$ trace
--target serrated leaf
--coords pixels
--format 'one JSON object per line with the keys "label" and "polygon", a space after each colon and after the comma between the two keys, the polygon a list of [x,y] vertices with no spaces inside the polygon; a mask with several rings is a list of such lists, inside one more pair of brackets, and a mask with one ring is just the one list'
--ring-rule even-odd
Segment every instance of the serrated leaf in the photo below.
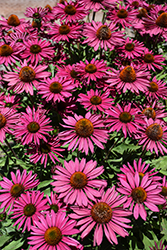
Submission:
{"label": "serrated leaf", "polygon": [[22,239],[17,240],[19,241],[12,241],[9,245],[4,248],[4,250],[11,250],[12,249],[13,250],[20,249],[20,248],[23,244],[25,242],[21,242]]}
{"label": "serrated leaf", "polygon": [[2,235],[1,237],[0,235],[0,247],[4,245],[11,237],[11,236]]}
{"label": "serrated leaf", "polygon": [[140,148],[141,148],[141,146],[137,146],[132,144],[127,144],[124,142],[122,143],[118,146],[113,148],[112,151],[115,151],[119,153],[119,154],[123,154],[124,151],[129,150],[133,150],[134,151]]}

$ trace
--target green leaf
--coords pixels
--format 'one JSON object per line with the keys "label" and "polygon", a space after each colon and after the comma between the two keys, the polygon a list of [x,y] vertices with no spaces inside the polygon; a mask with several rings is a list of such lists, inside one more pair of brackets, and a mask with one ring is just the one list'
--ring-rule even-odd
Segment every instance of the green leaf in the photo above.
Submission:
{"label": "green leaf", "polygon": [[124,151],[129,150],[133,150],[134,151],[140,148],[141,148],[141,146],[137,146],[132,144],[127,144],[124,142],[122,143],[118,146],[113,148],[112,151],[115,151],[119,153],[119,154],[123,154]]}
{"label": "green leaf", "polygon": [[10,250],[13,249],[11,250],[19,249],[20,249],[20,248],[23,244],[25,242],[20,242],[23,240],[21,239],[20,239],[16,241],[12,241],[9,245],[4,248],[4,250]]}
{"label": "green leaf", "polygon": [[11,236],[2,235],[1,237],[0,235],[0,247],[4,245],[11,237]]}
{"label": "green leaf", "polygon": [[50,185],[51,182],[53,182],[53,180],[47,180],[40,182],[40,183],[37,188],[38,191],[39,189],[47,186]]}

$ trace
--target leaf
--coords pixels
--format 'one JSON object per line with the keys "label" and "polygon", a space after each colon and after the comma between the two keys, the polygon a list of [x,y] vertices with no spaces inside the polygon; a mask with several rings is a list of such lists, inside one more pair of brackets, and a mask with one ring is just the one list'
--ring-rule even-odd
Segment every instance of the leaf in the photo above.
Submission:
{"label": "leaf", "polygon": [[2,235],[1,237],[0,235],[0,247],[4,245],[11,237],[11,236]]}
{"label": "leaf", "polygon": [[10,250],[13,249],[11,250],[19,249],[20,249],[20,248],[23,244],[25,242],[20,242],[23,240],[21,239],[20,239],[16,241],[12,241],[9,245],[4,248],[4,250]]}
{"label": "leaf", "polygon": [[40,182],[40,183],[37,188],[38,191],[39,189],[47,186],[50,185],[51,182],[53,182],[53,180],[47,180]]}
{"label": "leaf", "polygon": [[137,146],[132,144],[127,144],[124,142],[122,143],[118,146],[113,148],[112,151],[115,151],[119,153],[119,154],[123,154],[124,151],[129,150],[133,150],[134,151],[140,148],[141,148],[141,146]]}
{"label": "leaf", "polygon": [[164,157],[160,157],[157,159],[152,161],[151,165],[152,165],[161,173],[165,175],[167,175],[167,156],[162,156]]}

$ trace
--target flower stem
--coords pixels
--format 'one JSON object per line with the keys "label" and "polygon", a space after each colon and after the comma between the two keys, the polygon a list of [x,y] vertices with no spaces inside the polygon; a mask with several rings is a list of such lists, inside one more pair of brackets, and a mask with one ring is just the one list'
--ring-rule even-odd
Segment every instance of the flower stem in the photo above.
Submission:
{"label": "flower stem", "polygon": [[4,153],[5,153],[8,158],[9,156],[9,160],[10,158],[15,164],[16,162],[16,161],[10,157],[5,149],[0,145],[0,147]]}
{"label": "flower stem", "polygon": [[7,145],[8,146],[15,157],[17,160],[18,158],[16,154],[7,140],[6,138],[5,141]]}

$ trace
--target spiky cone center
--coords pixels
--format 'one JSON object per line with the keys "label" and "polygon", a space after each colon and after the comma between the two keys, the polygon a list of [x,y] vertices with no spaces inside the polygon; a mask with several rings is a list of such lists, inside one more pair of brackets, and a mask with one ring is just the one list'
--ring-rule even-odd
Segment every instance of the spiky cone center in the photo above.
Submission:
{"label": "spiky cone center", "polygon": [[40,18],[40,14],[37,12],[33,14],[33,16],[35,19]]}
{"label": "spiky cone center", "polygon": [[150,82],[149,85],[150,83],[149,91],[154,93],[158,91],[158,84],[154,82]]}
{"label": "spiky cone center", "polygon": [[50,212],[52,210],[56,213],[57,213],[59,209],[58,205],[54,204],[51,204],[50,207]]}
{"label": "spiky cone center", "polygon": [[66,14],[71,15],[75,15],[76,11],[76,10],[75,6],[68,4],[70,5],[66,5],[64,10]]}
{"label": "spiky cone center", "polygon": [[52,11],[52,8],[48,3],[45,7],[46,10],[47,8],[49,13],[50,12]]}
{"label": "spiky cone center", "polygon": [[42,49],[41,48],[38,44],[35,44],[30,47],[30,52],[34,54],[39,54],[37,53],[41,52]]}
{"label": "spiky cone center", "polygon": [[57,227],[51,227],[47,229],[44,235],[44,240],[45,238],[46,243],[52,246],[54,246],[58,244],[61,240],[62,238],[62,234],[59,228]]}
{"label": "spiky cone center", "polygon": [[4,127],[6,124],[6,120],[5,116],[0,113],[0,129]]}
{"label": "spiky cone center", "polygon": [[71,70],[70,72],[70,76],[75,79],[80,78],[78,76],[78,72],[74,71],[76,70]]}
{"label": "spiky cone center", "polygon": [[86,64],[85,71],[85,72],[90,73],[95,73],[97,71],[97,67],[93,64],[88,64],[87,66]]}
{"label": "spiky cone center", "polygon": [[148,53],[144,55],[144,62],[149,63],[155,62],[154,61],[154,56],[150,53]]}
{"label": "spiky cone center", "polygon": [[8,25],[16,27],[16,26],[20,25],[20,21],[17,15],[11,14],[13,15],[10,15],[7,21],[7,23]]}
{"label": "spiky cone center", "polygon": [[147,17],[148,13],[146,9],[145,8],[141,8],[139,11],[139,13],[137,15],[138,18],[141,19],[143,18],[141,17]]}
{"label": "spiky cone center", "polygon": [[52,82],[49,87],[50,91],[51,92],[57,94],[55,93],[60,93],[63,88],[61,83],[57,82]]}
{"label": "spiky cone center", "polygon": [[167,12],[164,12],[160,14],[156,20],[156,24],[160,27],[165,28],[167,28]]}
{"label": "spiky cone center", "polygon": [[163,185],[162,190],[160,194],[164,196],[165,198],[167,195],[167,187],[165,185],[164,187]]}
{"label": "spiky cone center", "polygon": [[71,30],[69,26],[67,25],[61,25],[59,28],[59,33],[63,35],[64,34],[68,34]]}
{"label": "spiky cone center", "polygon": [[132,43],[127,43],[125,46],[125,50],[129,51],[133,51],[134,49],[134,44]]}
{"label": "spiky cone center", "polygon": [[129,82],[131,83],[135,81],[136,79],[136,75],[135,71],[132,66],[127,66],[120,72],[120,76],[119,76],[121,80],[125,82]]}
{"label": "spiky cone center", "polygon": [[111,31],[107,25],[103,25],[99,27],[96,32],[96,37],[101,40],[109,40],[111,37]]}
{"label": "spiky cone center", "polygon": [[35,78],[36,74],[34,70],[30,67],[29,66],[25,66],[20,70],[19,77],[23,82],[32,82]]}
{"label": "spiky cone center", "polygon": [[24,192],[24,188],[22,184],[14,184],[11,188],[10,192],[13,197],[17,198]]}
{"label": "spiky cone center", "polygon": [[139,7],[139,2],[137,1],[133,1],[132,4],[132,6],[137,7]]}
{"label": "spiky cone center", "polygon": [[40,151],[45,154],[49,154],[47,153],[51,152],[51,148],[49,144],[44,142],[40,144]]}
{"label": "spiky cone center", "polygon": [[147,194],[145,190],[141,187],[137,187],[133,189],[131,195],[133,199],[134,200],[138,203],[142,203],[146,200],[147,196]]}
{"label": "spiky cone center", "polygon": [[80,189],[84,188],[87,184],[87,176],[82,172],[78,171],[78,172],[73,173],[71,177],[70,178],[70,182],[71,186],[75,189]]}
{"label": "spiky cone center", "polygon": [[90,102],[94,105],[98,105],[102,103],[102,101],[101,97],[100,97],[96,95],[95,95],[90,98]]}
{"label": "spiky cone center", "polygon": [[35,133],[40,129],[40,125],[36,122],[30,122],[27,126],[28,131],[31,133]]}
{"label": "spiky cone center", "polygon": [[99,202],[94,205],[93,206],[91,210],[91,215],[94,221],[96,221],[98,223],[103,224],[107,223],[111,220],[112,216],[112,210],[111,208],[107,203],[103,202]]}
{"label": "spiky cone center", "polygon": [[154,109],[150,107],[149,108],[145,108],[142,112],[142,114],[144,114],[147,118],[148,120],[150,118],[155,119],[156,115],[156,113]]}
{"label": "spiky cone center", "polygon": [[147,127],[146,132],[145,132],[148,137],[149,138],[154,141],[157,141],[161,139],[163,135],[163,130],[161,126],[159,124],[155,123]]}
{"label": "spiky cone center", "polygon": [[0,47],[0,56],[10,56],[13,52],[13,51],[12,47],[6,44],[5,44],[1,46]]}
{"label": "spiky cone center", "polygon": [[124,111],[126,112],[121,112],[119,116],[119,120],[124,123],[130,123],[128,122],[132,121],[132,115],[128,112]]}
{"label": "spiky cone center", "polygon": [[94,127],[91,121],[85,118],[81,118],[83,119],[78,120],[75,126],[75,130],[77,135],[82,137],[86,137],[84,138],[91,136],[94,130]]}
{"label": "spiky cone center", "polygon": [[122,18],[126,18],[128,16],[128,12],[124,9],[120,9],[117,13],[117,17]]}
{"label": "spiky cone center", "polygon": [[29,217],[33,215],[33,213],[34,215],[36,211],[36,207],[31,203],[30,203],[26,205],[23,210],[25,216]]}

